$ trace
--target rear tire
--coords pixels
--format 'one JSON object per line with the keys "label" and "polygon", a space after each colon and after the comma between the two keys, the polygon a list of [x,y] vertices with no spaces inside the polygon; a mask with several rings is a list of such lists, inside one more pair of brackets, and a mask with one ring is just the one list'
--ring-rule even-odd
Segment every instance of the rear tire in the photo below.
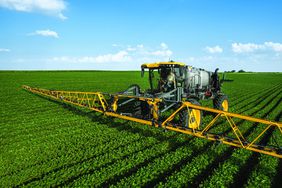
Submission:
{"label": "rear tire", "polygon": [[[202,116],[202,111],[197,109],[193,109],[191,107],[188,114],[188,109],[185,107],[179,114],[180,121],[183,128],[188,128],[199,129],[200,124],[201,126]],[[188,99],[187,101],[193,103],[191,104],[200,105],[198,106],[202,105],[195,99]]]}
{"label": "rear tire", "polygon": [[221,110],[224,111],[228,111],[229,107],[229,103],[228,98],[226,95],[217,95],[213,101],[213,105],[215,109]]}

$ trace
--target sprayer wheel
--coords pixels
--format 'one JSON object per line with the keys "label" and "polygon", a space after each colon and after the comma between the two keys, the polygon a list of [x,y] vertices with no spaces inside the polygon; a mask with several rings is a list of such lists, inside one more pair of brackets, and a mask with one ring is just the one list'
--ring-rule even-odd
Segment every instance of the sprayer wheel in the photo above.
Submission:
{"label": "sprayer wheel", "polygon": [[229,105],[228,97],[225,95],[217,95],[213,101],[213,105],[215,109],[226,111],[228,111]]}
{"label": "sprayer wheel", "polygon": [[[202,111],[197,109],[194,109],[190,108],[189,110],[186,108],[184,108],[184,109],[180,111],[179,115],[182,127],[187,128],[189,128],[198,129],[201,123],[202,119]],[[193,103],[191,104],[200,105],[198,106],[202,105],[195,99],[188,99],[187,101]]]}

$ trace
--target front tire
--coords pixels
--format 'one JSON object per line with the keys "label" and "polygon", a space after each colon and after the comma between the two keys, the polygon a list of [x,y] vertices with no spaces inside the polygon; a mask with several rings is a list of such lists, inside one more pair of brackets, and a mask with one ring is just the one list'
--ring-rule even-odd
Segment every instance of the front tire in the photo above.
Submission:
{"label": "front tire", "polygon": [[229,107],[229,101],[227,96],[225,95],[217,95],[213,101],[213,105],[215,109],[221,110],[224,111],[228,111]]}
{"label": "front tire", "polygon": [[[182,127],[185,128],[199,129],[200,125],[201,125],[202,117],[202,111],[197,109],[189,108],[189,110],[185,107],[179,114]],[[202,105],[195,99],[188,99],[187,101],[193,103],[191,104],[200,105],[198,106]]]}

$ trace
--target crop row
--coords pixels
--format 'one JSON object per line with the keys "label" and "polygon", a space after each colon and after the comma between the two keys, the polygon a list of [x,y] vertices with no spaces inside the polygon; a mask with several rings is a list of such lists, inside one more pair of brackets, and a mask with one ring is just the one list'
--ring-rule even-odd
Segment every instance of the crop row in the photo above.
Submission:
{"label": "crop row", "polygon": [[[166,183],[162,183],[158,186],[164,187],[163,186],[169,187],[189,185],[193,187],[194,186],[225,186],[229,184],[234,181],[234,177],[229,173],[236,173],[236,171],[240,167],[239,164],[243,163],[247,159],[251,152],[239,149],[233,154],[230,153],[233,151],[229,147],[223,146],[219,147],[219,145],[216,150],[212,147],[207,149],[203,156],[199,156],[199,160],[195,159],[193,162],[189,163],[183,167],[180,171],[174,172],[176,173],[169,177]],[[220,164],[219,162],[229,155],[231,155],[230,160],[234,161],[234,165],[230,165],[230,163],[223,163],[223,165],[218,168],[213,168],[217,165],[214,164]],[[203,183],[200,182],[202,178],[208,177],[211,176],[212,178],[211,180]],[[214,174],[211,175],[210,169],[215,169],[214,170]],[[217,170],[221,168],[227,170]],[[235,158],[237,160],[231,160]],[[276,158],[271,157],[274,159]],[[236,177],[235,180],[236,182]]]}
{"label": "crop row", "polygon": [[[205,187],[208,187],[213,185],[220,186],[227,186],[231,184],[240,183],[238,182],[242,183],[244,182],[241,177],[241,179],[234,177],[236,174],[238,175],[242,174],[241,171],[245,173],[244,177],[248,177],[248,175],[243,171],[249,168],[249,166],[254,166],[255,164],[254,165],[255,158],[259,156],[259,154],[248,151],[243,150],[241,149],[237,149],[231,156],[230,158],[226,160],[223,164],[218,167],[211,176],[211,178],[204,181],[202,185]],[[265,127],[266,126],[258,126],[254,125],[252,126],[256,126],[252,131],[250,135],[248,135],[248,138],[252,140],[253,139],[258,135],[256,134],[251,134],[258,131],[262,131]],[[278,100],[273,100],[267,107],[267,108],[271,108],[277,101]],[[260,115],[264,116],[265,114],[269,114],[265,108],[262,113],[266,113]],[[276,114],[279,109],[280,108],[277,108],[270,114],[275,115],[275,111],[276,109]],[[268,178],[268,185],[269,187],[271,182]],[[267,165],[271,166],[274,164],[269,164]],[[262,158],[266,156],[264,155],[263,154]],[[277,160],[276,157],[275,160]],[[275,168],[275,166],[272,167]]]}
{"label": "crop row", "polygon": [[[101,116],[86,110],[55,102],[37,96],[21,90],[20,85],[25,84],[50,89],[55,89],[114,92],[123,90],[129,85],[135,83],[140,84],[142,88],[148,84],[134,77],[139,77],[139,73],[78,72],[40,73],[21,72],[23,73],[0,73],[0,80],[4,76],[10,80],[3,82],[3,90],[0,94],[0,119],[0,141],[0,187],[6,187],[21,186],[25,185],[30,187],[73,186],[128,187],[132,186],[159,187],[214,187],[225,186],[246,187],[262,186],[266,187],[278,185],[279,178],[282,166],[280,161],[276,158],[248,151],[169,131],[165,132],[161,129],[153,128],[135,123]],[[273,74],[246,74],[238,75],[234,74],[229,77],[235,81],[224,83],[223,90],[229,97],[231,111],[277,121],[281,121],[281,84],[279,75]],[[259,124],[246,123],[239,120],[234,120],[246,136],[254,137],[264,127]],[[281,133],[276,130],[271,130],[258,142],[274,144],[282,142]],[[234,136],[227,122],[222,118],[211,131],[223,133],[230,136]],[[204,119],[203,123],[210,121],[214,116],[207,115]],[[117,79],[121,80],[113,86],[112,82]],[[211,100],[202,104],[211,106]],[[274,85],[268,83],[279,83]],[[241,174],[245,174],[242,179]]]}
{"label": "crop row", "polygon": [[[158,169],[153,171],[149,165],[145,168],[143,168],[136,173],[136,174],[131,176],[125,180],[124,179],[117,185],[122,186],[130,186],[151,185],[153,185],[147,182],[146,183],[145,185],[143,179],[144,178],[148,180],[149,179],[149,182],[152,182],[149,177],[148,179],[146,176],[146,172],[149,171],[154,172],[149,174],[147,174],[154,177],[154,173],[161,174],[164,172],[160,169],[162,169],[166,171],[170,171],[171,170],[167,169],[170,165],[174,165],[174,167],[176,162],[176,165],[178,161],[177,158],[175,162],[174,160],[174,163],[169,163],[169,161],[165,160],[159,160],[164,163],[161,163],[160,166],[155,167],[156,162],[152,163],[152,167]],[[192,176],[190,172],[191,169],[193,169],[194,165],[190,166],[189,164],[189,170],[187,171],[190,175],[190,177]],[[202,155],[200,155],[193,158],[192,156],[189,160],[195,159],[194,160],[196,164],[197,158],[197,157],[201,157]],[[211,155],[204,153],[203,155],[205,156],[211,156]],[[207,152],[211,152],[213,150],[209,148]],[[187,178],[188,177],[182,177],[186,182]],[[199,166],[204,163],[199,162]],[[206,157],[201,158],[204,160],[205,160]],[[166,162],[170,164],[167,164],[163,161],[168,161]],[[140,181],[136,181],[139,177]],[[178,159],[182,162],[184,161],[180,159]],[[169,158],[172,160],[173,160],[173,158]],[[183,160],[187,160],[187,158]],[[202,149],[205,148],[204,146]],[[200,142],[202,141],[201,139]],[[197,144],[199,143],[198,141]],[[209,161],[211,160],[206,160]],[[220,151],[219,153],[221,153]],[[192,164],[191,162],[190,164]],[[195,169],[197,169],[196,167]],[[161,165],[162,164],[164,165]]]}

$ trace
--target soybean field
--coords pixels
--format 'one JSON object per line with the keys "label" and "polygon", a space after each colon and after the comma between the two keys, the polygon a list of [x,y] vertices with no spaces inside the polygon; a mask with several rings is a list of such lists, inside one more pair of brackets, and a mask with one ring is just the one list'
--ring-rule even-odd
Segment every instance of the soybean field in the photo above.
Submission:
{"label": "soybean field", "polygon": [[[147,78],[140,78],[140,72],[130,71],[0,71],[0,78],[1,87],[0,96],[0,187],[82,187],[86,186],[97,187],[282,187],[282,159],[269,156],[178,133],[123,120],[107,117],[89,110],[61,103],[28,92],[22,89],[22,85],[53,90],[98,91],[113,93],[125,90],[129,85],[138,84],[144,89],[149,87]],[[282,122],[282,73],[229,73],[226,78],[234,81],[224,83],[222,90],[228,95],[230,106],[229,111],[279,122]],[[276,131],[270,131],[259,142],[264,143],[282,143],[282,139]],[[253,124],[242,124],[244,134],[251,136],[261,128]],[[212,101],[200,101],[205,106],[212,106]],[[227,133],[231,129],[227,127],[221,131]]]}

